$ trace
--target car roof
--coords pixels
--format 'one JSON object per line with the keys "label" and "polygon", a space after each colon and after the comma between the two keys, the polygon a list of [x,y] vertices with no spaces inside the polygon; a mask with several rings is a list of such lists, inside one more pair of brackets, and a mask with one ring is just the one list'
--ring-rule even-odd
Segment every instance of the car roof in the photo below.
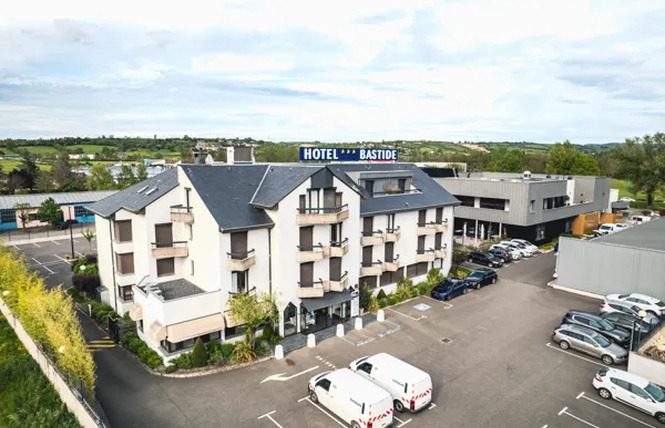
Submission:
{"label": "car roof", "polygon": [[644,300],[645,300],[651,303],[655,303],[659,301],[659,300],[653,297],[646,295],[638,293],[632,293],[628,296],[638,298]]}
{"label": "car roof", "polygon": [[389,397],[389,393],[375,384],[347,368],[343,368],[329,373],[326,376],[332,383],[345,383],[353,386],[353,394],[355,398],[368,401],[368,403],[375,403],[384,399],[379,397],[385,396]]}
{"label": "car roof", "polygon": [[585,311],[577,310],[569,310],[566,315],[581,315],[589,318],[596,319],[601,319],[601,317],[595,314],[590,313]]}
{"label": "car roof", "polygon": [[609,303],[618,305],[631,308],[636,305],[632,302],[628,302],[621,300],[608,299],[607,301],[606,299],[606,303],[610,304]]}
{"label": "car roof", "polygon": [[627,381],[638,386],[642,388],[646,387],[649,383],[648,380],[634,374],[622,370],[612,369],[607,370],[607,375],[616,378]]}
{"label": "car roof", "polygon": [[586,327],[570,324],[562,324],[556,329],[563,329],[582,333],[586,334],[592,337],[599,335],[600,334]]}

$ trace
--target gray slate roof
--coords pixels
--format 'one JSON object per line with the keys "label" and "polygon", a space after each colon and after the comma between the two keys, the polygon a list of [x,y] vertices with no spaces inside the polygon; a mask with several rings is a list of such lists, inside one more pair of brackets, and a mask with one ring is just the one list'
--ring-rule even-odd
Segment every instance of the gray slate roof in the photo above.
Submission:
{"label": "gray slate roof", "polygon": [[193,165],[183,165],[182,168],[206,206],[217,222],[222,231],[226,231],[272,226],[273,222],[264,211],[251,205],[250,202],[263,178],[268,165],[203,166]]}
{"label": "gray slate roof", "polygon": [[87,192],[74,192],[54,193],[32,194],[14,195],[0,196],[0,209],[13,209],[14,205],[18,203],[27,203],[32,207],[39,207],[43,201],[49,198],[53,198],[59,205],[92,203],[112,195],[118,191],[91,191]]}
{"label": "gray slate roof", "polygon": [[358,172],[389,171],[411,171],[413,175],[413,185],[422,192],[418,193],[400,194],[372,197],[368,197],[367,192],[362,190],[364,198],[361,202],[361,215],[370,215],[422,209],[434,207],[460,205],[459,201],[451,194],[419,168],[413,164],[388,163],[382,164],[333,164],[327,166],[337,177],[348,185],[358,187],[350,176]]}
{"label": "gray slate roof", "polygon": [[608,235],[594,239],[593,242],[602,244],[617,245],[665,252],[665,218],[651,220],[651,221]]}
{"label": "gray slate roof", "polygon": [[272,208],[290,193],[315,173],[326,166],[269,165],[261,183],[255,194],[251,200],[252,205],[263,208]]}
{"label": "gray slate roof", "polygon": [[157,287],[161,290],[163,299],[166,301],[180,298],[202,293],[206,292],[186,279],[176,279],[174,280],[168,281],[157,284]]}
{"label": "gray slate roof", "polygon": [[87,208],[91,211],[103,217],[109,217],[121,209],[126,209],[132,212],[137,212],[178,186],[177,175],[177,169],[174,168],[142,181],[97,202]]}

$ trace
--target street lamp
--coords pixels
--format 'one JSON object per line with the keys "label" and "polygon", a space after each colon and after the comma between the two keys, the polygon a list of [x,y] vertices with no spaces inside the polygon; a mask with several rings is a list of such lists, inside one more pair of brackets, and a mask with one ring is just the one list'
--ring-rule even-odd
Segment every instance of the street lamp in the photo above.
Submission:
{"label": "street lamp", "polygon": [[[630,349],[629,347],[630,353],[634,351],[633,347],[634,343],[634,336],[636,328],[637,319],[634,319],[632,328],[631,332]],[[640,316],[640,321],[643,321],[647,314],[644,310],[640,310],[638,313],[639,318]],[[640,332],[641,333],[642,324],[640,324]],[[641,339],[641,334],[640,334],[640,338],[637,340]]]}
{"label": "street lamp", "polygon": [[[71,253],[71,258],[74,259],[75,257],[74,245],[73,236],[72,226],[73,225],[69,224],[70,233]],[[69,206],[69,218],[71,219],[75,218],[72,215],[72,208],[73,207]]]}

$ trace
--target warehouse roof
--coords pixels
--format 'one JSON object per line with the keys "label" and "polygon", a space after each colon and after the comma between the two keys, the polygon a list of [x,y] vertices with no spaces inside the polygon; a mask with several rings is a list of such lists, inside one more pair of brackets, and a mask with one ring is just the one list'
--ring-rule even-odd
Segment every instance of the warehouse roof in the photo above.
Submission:
{"label": "warehouse roof", "polygon": [[627,246],[635,248],[646,249],[665,252],[665,218],[649,221],[622,231],[594,239],[594,242],[603,244]]}
{"label": "warehouse roof", "polygon": [[13,209],[16,203],[27,203],[32,207],[39,207],[43,201],[49,198],[53,198],[59,205],[70,205],[88,203],[92,203],[112,195],[118,191],[90,191],[88,192],[74,192],[52,193],[32,194],[6,195],[0,196],[0,209]]}

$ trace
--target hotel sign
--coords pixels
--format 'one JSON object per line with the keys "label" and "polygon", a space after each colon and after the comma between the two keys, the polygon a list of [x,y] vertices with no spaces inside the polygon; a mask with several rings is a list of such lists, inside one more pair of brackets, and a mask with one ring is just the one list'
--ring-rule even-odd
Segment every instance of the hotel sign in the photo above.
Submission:
{"label": "hotel sign", "polygon": [[300,162],[318,161],[327,162],[331,161],[350,162],[397,162],[398,158],[398,149],[356,148],[327,148],[305,147],[300,147]]}

